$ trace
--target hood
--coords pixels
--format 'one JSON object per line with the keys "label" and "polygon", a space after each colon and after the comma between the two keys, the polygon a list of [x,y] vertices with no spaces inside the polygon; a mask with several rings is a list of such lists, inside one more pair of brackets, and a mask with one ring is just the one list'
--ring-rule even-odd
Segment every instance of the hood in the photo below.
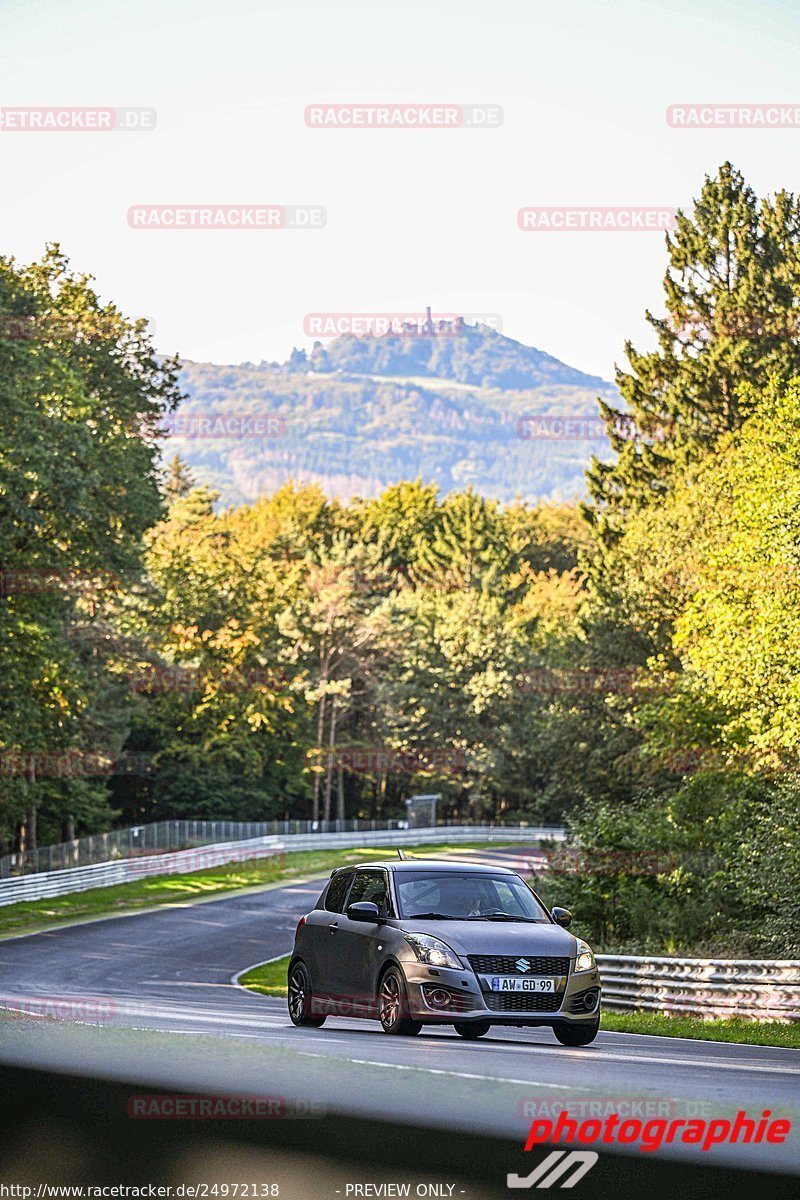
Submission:
{"label": "hood", "polygon": [[481,954],[485,955],[560,956],[574,957],[576,953],[576,938],[564,928],[554,924],[544,924],[479,921],[404,920],[399,923],[404,932],[426,933],[439,938],[460,955]]}

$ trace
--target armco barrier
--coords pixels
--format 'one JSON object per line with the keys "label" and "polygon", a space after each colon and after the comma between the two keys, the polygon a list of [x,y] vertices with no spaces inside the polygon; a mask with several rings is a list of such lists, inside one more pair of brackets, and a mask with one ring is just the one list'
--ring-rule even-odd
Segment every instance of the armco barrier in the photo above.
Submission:
{"label": "armco barrier", "polygon": [[395,819],[382,822],[354,819],[314,823],[309,820],[280,820],[239,822],[226,820],[192,820],[176,819],[147,823],[82,837],[61,843],[4,855],[0,859],[0,880],[19,876],[87,866],[123,859],[136,855],[148,855],[264,837],[316,832],[358,832],[367,829],[407,828],[408,820]]}
{"label": "armco barrier", "polygon": [[48,898],[131,882],[144,877],[192,872],[223,864],[266,858],[283,852],[283,842],[276,837],[266,837],[158,855],[137,857],[89,866],[25,876],[0,882],[0,906],[21,901]]}
{"label": "armco barrier", "polygon": [[508,842],[536,842],[542,839],[563,840],[566,832],[560,827],[444,826],[434,828],[370,830],[357,832],[294,834],[281,838],[271,836],[213,845],[170,853],[141,856],[88,866],[22,876],[0,882],[0,906],[20,901],[42,899],[128,882],[147,876],[189,872],[213,866],[265,857],[286,850],[380,846],[391,847],[424,843],[437,844],[493,840]]}
{"label": "armco barrier", "polygon": [[790,1021],[800,1021],[800,961],[784,960],[712,960],[653,957],[597,955],[603,986],[603,1007],[617,1011],[655,1011],[677,1016],[720,1017],[739,1017]]}
{"label": "armco barrier", "polygon": [[494,826],[466,825],[462,826],[442,826],[356,832],[334,832],[290,835],[281,839],[287,850],[381,846],[390,847],[419,844],[441,844],[478,841],[537,843],[544,839],[558,841],[564,840],[566,833],[563,827]]}

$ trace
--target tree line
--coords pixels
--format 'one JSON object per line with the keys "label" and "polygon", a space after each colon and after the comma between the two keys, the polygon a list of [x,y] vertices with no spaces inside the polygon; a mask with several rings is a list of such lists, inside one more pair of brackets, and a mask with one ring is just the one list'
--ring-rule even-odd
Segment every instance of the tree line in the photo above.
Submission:
{"label": "tree line", "polygon": [[622,408],[600,401],[615,460],[591,462],[583,505],[500,504],[468,488],[443,495],[426,480],[398,482],[375,499],[338,503],[314,486],[288,483],[251,505],[226,509],[178,457],[161,467],[159,424],[180,402],[176,362],[156,355],[143,327],[98,300],[88,278],[73,274],[57,247],[31,267],[0,261],[0,313],[26,319],[31,336],[2,339],[0,478],[0,796],[0,836],[7,848],[161,818],[397,817],[413,792],[441,792],[444,817],[568,823],[571,839],[566,855],[553,857],[542,888],[575,907],[584,928],[606,948],[790,955],[800,942],[798,784],[800,613],[800,202],[788,192],[760,200],[730,163],[721,166],[667,236],[662,315],[648,314],[658,346],[647,353],[626,345],[627,365],[616,373]]}

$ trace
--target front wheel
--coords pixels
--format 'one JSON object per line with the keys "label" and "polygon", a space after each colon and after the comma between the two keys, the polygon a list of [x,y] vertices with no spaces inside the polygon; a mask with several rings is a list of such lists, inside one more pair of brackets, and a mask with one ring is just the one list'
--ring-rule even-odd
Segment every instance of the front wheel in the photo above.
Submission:
{"label": "front wheel", "polygon": [[296,1026],[319,1028],[324,1024],[326,1017],[312,1015],[312,991],[310,979],[307,969],[301,961],[293,965],[290,971],[288,982],[288,1008],[291,1021]]}
{"label": "front wheel", "polygon": [[562,1045],[574,1047],[586,1045],[594,1041],[599,1030],[599,1021],[592,1023],[559,1023],[553,1027],[556,1038]]}
{"label": "front wheel", "polygon": [[491,1027],[489,1022],[456,1022],[454,1025],[455,1031],[462,1037],[468,1040],[473,1040],[482,1037],[488,1032]]}
{"label": "front wheel", "polygon": [[383,1031],[388,1034],[412,1036],[418,1034],[422,1027],[421,1023],[411,1019],[406,1015],[408,1011],[408,1001],[405,981],[397,968],[391,966],[382,977],[379,990],[378,1003],[380,1020]]}

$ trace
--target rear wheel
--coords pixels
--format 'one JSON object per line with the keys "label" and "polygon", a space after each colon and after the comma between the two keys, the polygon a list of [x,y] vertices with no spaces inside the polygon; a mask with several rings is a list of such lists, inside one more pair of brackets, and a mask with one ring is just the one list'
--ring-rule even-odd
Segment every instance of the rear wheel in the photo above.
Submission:
{"label": "rear wheel", "polygon": [[396,1035],[417,1035],[422,1027],[421,1023],[411,1019],[406,1015],[408,1011],[408,999],[404,979],[397,968],[391,966],[382,977],[379,988],[378,1001],[379,1015],[382,1028],[385,1033]]}
{"label": "rear wheel", "polygon": [[489,1022],[457,1022],[453,1024],[456,1032],[462,1037],[468,1040],[474,1040],[483,1036],[487,1033],[491,1027]]}
{"label": "rear wheel", "polygon": [[599,1028],[599,1020],[592,1023],[559,1023],[553,1027],[556,1038],[563,1046],[582,1046],[591,1043],[597,1035]]}
{"label": "rear wheel", "polygon": [[290,968],[288,983],[288,1008],[291,1021],[296,1026],[319,1028],[324,1024],[326,1017],[312,1015],[312,991],[310,978],[303,962],[297,962]]}

